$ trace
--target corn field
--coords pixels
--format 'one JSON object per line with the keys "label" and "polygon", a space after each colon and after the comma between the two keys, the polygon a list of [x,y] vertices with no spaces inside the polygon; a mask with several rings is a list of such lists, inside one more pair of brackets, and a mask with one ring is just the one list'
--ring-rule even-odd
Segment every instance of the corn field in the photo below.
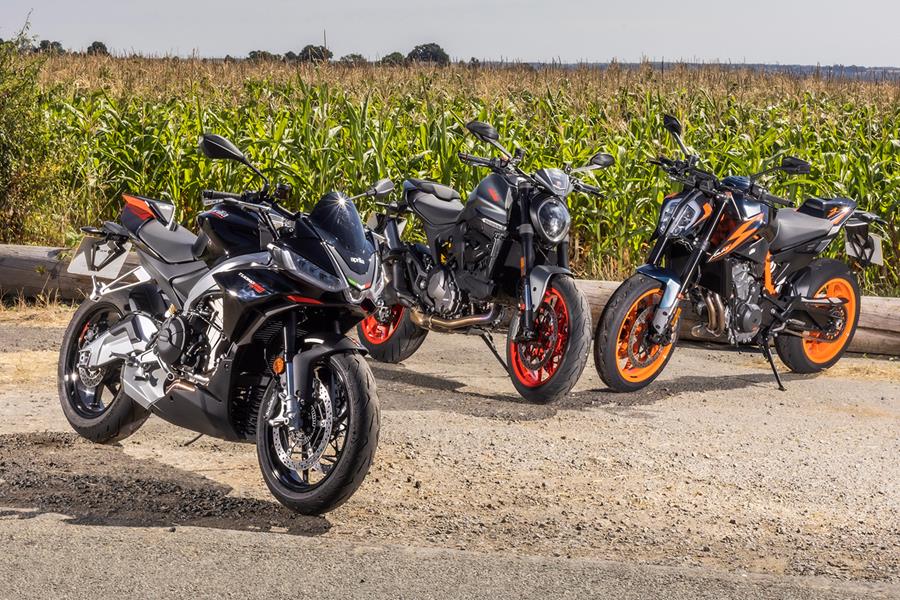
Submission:
{"label": "corn field", "polygon": [[[503,144],[525,149],[525,168],[584,164],[595,151],[609,152],[617,159],[614,167],[592,175],[606,197],[571,196],[573,264],[581,275],[614,279],[626,277],[644,258],[661,199],[673,189],[648,161],[660,153],[677,153],[662,127],[662,114],[673,113],[684,122],[686,140],[716,174],[749,174],[791,153],[812,162],[812,174],[801,178],[776,176],[768,180],[774,193],[799,200],[812,195],[850,197],[892,222],[900,201],[900,84],[802,78],[719,67],[573,69],[514,67],[495,68],[353,67],[208,62],[196,60],[65,57],[51,58],[40,65],[33,104],[41,122],[31,130],[6,133],[32,137],[40,149],[45,185],[38,198],[12,194],[0,199],[0,242],[74,244],[78,226],[116,217],[123,191],[174,200],[182,221],[189,224],[198,211],[200,189],[242,190],[258,185],[247,168],[205,160],[195,149],[200,132],[220,133],[240,146],[271,180],[293,185],[292,208],[309,209],[319,196],[333,188],[356,193],[380,177],[391,177],[398,186],[404,177],[432,178],[466,193],[486,173],[459,163],[456,152],[489,153],[468,135],[463,124],[472,119],[486,120],[499,129]],[[886,231],[886,266],[868,269],[862,277],[868,293],[900,292],[900,227],[893,221]],[[21,218],[22,226],[11,229],[4,219]],[[844,248],[836,241],[831,250],[840,255]]]}

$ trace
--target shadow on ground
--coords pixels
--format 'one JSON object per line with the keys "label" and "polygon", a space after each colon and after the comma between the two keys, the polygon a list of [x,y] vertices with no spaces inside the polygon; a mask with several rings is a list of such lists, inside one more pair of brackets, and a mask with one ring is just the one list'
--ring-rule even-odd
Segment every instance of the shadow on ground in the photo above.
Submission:
{"label": "shadow on ground", "polygon": [[7,512],[0,516],[26,518],[42,513],[60,513],[70,517],[68,522],[78,524],[159,527],[186,525],[223,529],[281,531],[298,535],[315,536],[325,533],[331,526],[325,518],[297,515],[274,502],[229,496],[230,488],[194,473],[183,471],[156,461],[130,457],[118,447],[92,444],[73,434],[57,433],[0,435],[0,507],[31,509],[35,512]]}
{"label": "shadow on ground", "polygon": [[[630,409],[652,405],[677,394],[733,391],[759,386],[770,386],[774,395],[779,393],[772,373],[762,372],[751,373],[741,372],[727,377],[690,375],[655,382],[643,390],[631,393],[616,393],[604,387],[574,392],[550,405],[530,404],[519,396],[511,393],[486,394],[467,389],[467,382],[431,374],[424,374],[408,369],[402,365],[375,364],[371,365],[380,386],[392,390],[392,394],[383,394],[382,410],[432,410],[450,412],[472,416],[518,421],[537,420],[554,416],[560,410],[582,410],[592,408],[606,409],[627,416]],[[785,383],[803,380],[803,376],[781,374]],[[430,390],[436,393],[422,394],[421,389]]]}

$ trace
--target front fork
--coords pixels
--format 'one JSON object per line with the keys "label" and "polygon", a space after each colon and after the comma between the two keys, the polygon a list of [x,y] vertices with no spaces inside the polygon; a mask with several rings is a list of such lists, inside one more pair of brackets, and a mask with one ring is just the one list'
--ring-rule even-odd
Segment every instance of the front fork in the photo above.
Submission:
{"label": "front fork", "polygon": [[647,264],[636,269],[643,274],[664,284],[665,291],[651,323],[652,330],[649,337],[651,342],[669,343],[673,337],[672,324],[682,292],[691,281],[703,255],[710,250],[710,239],[727,205],[726,199],[720,196],[717,209],[713,217],[708,223],[700,239],[698,239],[681,273],[677,274],[670,270],[661,267],[664,249],[669,239],[668,235],[661,236],[651,251]]}
{"label": "front fork", "polygon": [[534,263],[534,230],[530,223],[519,225],[518,232],[520,237],[522,248],[521,270],[524,308],[521,319],[521,325],[519,329],[519,337],[524,340],[531,340],[534,336],[534,308],[530,278]]}

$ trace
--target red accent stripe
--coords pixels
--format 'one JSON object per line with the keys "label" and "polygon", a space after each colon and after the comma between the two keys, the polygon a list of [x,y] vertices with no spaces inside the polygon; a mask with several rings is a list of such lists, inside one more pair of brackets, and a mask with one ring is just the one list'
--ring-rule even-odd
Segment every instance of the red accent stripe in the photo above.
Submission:
{"label": "red accent stripe", "polygon": [[289,300],[296,303],[320,305],[324,303],[316,299],[306,297],[297,295],[288,295],[287,298]]}

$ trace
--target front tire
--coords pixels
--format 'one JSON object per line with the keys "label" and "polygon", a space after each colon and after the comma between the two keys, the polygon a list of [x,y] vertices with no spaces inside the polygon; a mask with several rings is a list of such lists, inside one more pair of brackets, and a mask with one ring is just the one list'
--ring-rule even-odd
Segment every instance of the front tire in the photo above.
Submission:
{"label": "front tire", "polygon": [[126,395],[121,384],[122,361],[103,367],[98,373],[88,374],[91,378],[86,384],[78,367],[79,350],[122,318],[128,297],[118,294],[112,294],[97,301],[86,300],[76,311],[63,336],[58,364],[58,390],[62,410],[71,427],[81,436],[95,443],[115,443],[135,433],[149,416],[148,412]]}
{"label": "front tire", "polygon": [[860,295],[857,279],[845,263],[831,259],[818,259],[809,266],[809,290],[816,290],[814,297],[835,297],[846,301],[841,308],[843,314],[837,321],[835,330],[828,335],[817,335],[818,339],[806,339],[795,336],[782,334],[775,338],[775,348],[781,360],[793,372],[801,374],[817,373],[829,368],[838,362],[852,341],[858,324],[860,301]]}
{"label": "front tire", "polygon": [[357,332],[359,341],[369,352],[371,356],[380,362],[396,364],[411,357],[417,351],[424,341],[428,331],[415,325],[410,318],[408,309],[400,305],[396,305],[391,307],[387,307],[369,316],[357,325]]}
{"label": "front tire", "polygon": [[602,380],[614,392],[632,392],[644,388],[657,378],[670,360],[677,336],[678,311],[674,318],[675,337],[669,345],[651,345],[645,338],[656,309],[663,296],[663,287],[660,282],[638,273],[619,286],[608,301],[595,333],[594,346],[595,365]]}
{"label": "front tire", "polygon": [[578,381],[586,364],[590,341],[590,312],[586,299],[571,277],[557,276],[552,279],[542,300],[534,309],[536,338],[527,342],[516,342],[521,320],[520,314],[515,316],[510,323],[507,341],[507,360],[513,385],[521,396],[529,402],[537,404],[549,404],[568,394]]}
{"label": "front tire", "polygon": [[[313,428],[296,433],[288,433],[286,426],[273,427],[270,422],[281,404],[276,383],[271,384],[260,406],[257,423],[257,445],[258,461],[265,483],[278,502],[293,511],[307,515],[319,515],[333,510],[345,502],[361,486],[373,460],[378,441],[380,416],[374,378],[365,360],[357,354],[336,354],[313,366],[314,390],[326,390],[327,396],[323,395],[314,400],[304,421],[311,425],[315,423],[315,417],[332,419],[327,441],[323,439],[324,449],[315,459],[315,464],[305,469],[297,466],[314,455],[306,449],[319,445]],[[322,412],[320,404],[330,402],[332,407]],[[288,451],[286,444],[297,444],[299,449],[292,445]]]}

